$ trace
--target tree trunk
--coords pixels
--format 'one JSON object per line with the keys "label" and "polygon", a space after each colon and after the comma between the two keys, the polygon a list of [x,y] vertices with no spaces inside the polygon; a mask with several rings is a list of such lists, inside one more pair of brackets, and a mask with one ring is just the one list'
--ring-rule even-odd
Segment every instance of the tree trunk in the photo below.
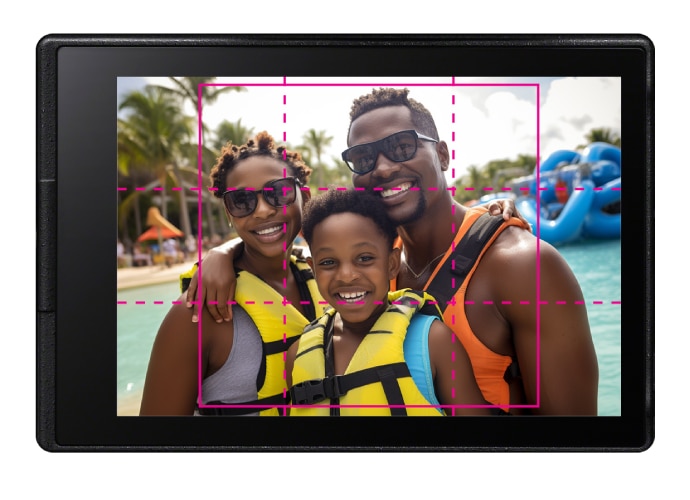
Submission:
{"label": "tree trunk", "polygon": [[216,228],[216,224],[213,204],[211,199],[209,199],[201,202],[205,205],[206,211],[206,216],[208,223],[208,229],[209,233],[208,236],[211,237],[214,233],[215,235],[217,230]]}
{"label": "tree trunk", "polygon": [[[140,203],[139,196],[135,196],[134,205],[135,227],[137,237],[143,232],[142,229],[141,218]],[[132,176],[133,186],[137,187],[137,182],[135,174],[133,172]]]}
{"label": "tree trunk", "polygon": [[180,202],[181,222],[182,228],[181,228],[185,235],[187,237],[192,234],[186,195],[184,185],[183,187],[181,173],[178,166],[175,161],[172,166],[174,174],[177,180],[178,186],[181,187],[179,192]]}

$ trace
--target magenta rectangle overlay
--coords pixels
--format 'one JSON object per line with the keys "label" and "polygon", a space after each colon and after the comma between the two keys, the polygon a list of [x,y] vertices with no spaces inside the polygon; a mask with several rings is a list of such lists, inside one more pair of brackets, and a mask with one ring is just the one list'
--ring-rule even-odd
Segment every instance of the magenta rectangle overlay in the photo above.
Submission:
{"label": "magenta rectangle overlay", "polygon": [[[539,187],[540,137],[540,85],[536,83],[455,83],[455,77],[451,77],[451,83],[388,83],[382,82],[360,83],[289,83],[284,75],[281,83],[251,83],[233,82],[200,84],[198,90],[198,185],[202,187],[202,135],[201,131],[203,99],[201,90],[205,86],[212,86],[280,87],[281,89],[279,103],[286,104],[287,96],[284,88],[291,87],[449,87],[531,87],[536,89],[536,153],[537,163],[536,167],[537,185]],[[540,305],[544,302],[540,301],[540,270],[539,253],[540,218],[537,217],[536,229],[537,243],[536,280],[536,305],[537,309],[536,328],[536,388],[537,400],[535,405],[507,405],[500,408],[540,408]],[[458,408],[496,408],[496,405],[332,405],[317,405],[328,408],[334,407],[343,408],[351,407],[366,408],[417,408],[421,407],[446,408],[454,410]],[[200,315],[198,325],[198,345],[199,351],[198,364],[198,384],[199,404],[200,408],[247,408],[247,405],[201,405],[202,383],[203,375],[201,371],[202,319]],[[198,270],[199,282],[202,278],[202,207],[201,190],[197,188],[198,230],[197,238],[198,260],[200,264]],[[248,407],[259,410],[269,408],[288,409],[294,405],[258,405]],[[287,114],[278,107],[276,112],[282,117],[282,123],[287,124]],[[455,113],[451,112],[451,121],[455,124]],[[288,131],[283,131],[282,136],[285,141]],[[530,304],[530,301],[520,301],[520,304]],[[455,160],[455,150],[452,150],[452,159]],[[537,211],[539,211],[539,198],[537,196]],[[455,94],[450,101],[455,105]],[[327,187],[318,187],[319,190],[327,190]],[[455,141],[455,131],[451,138]],[[493,191],[489,186],[485,191]],[[474,302],[465,301],[466,305]],[[475,188],[464,188],[469,191]],[[510,301],[503,301],[504,305]],[[486,304],[494,301],[485,301]],[[288,304],[286,299],[283,304]]]}

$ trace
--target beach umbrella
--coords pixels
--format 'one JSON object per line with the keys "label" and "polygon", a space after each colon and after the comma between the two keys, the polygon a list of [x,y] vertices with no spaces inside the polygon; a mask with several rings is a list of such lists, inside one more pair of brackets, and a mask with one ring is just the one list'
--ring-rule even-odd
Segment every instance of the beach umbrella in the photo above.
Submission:
{"label": "beach umbrella", "polygon": [[160,245],[162,242],[162,238],[181,237],[185,234],[161,215],[159,209],[156,207],[150,207],[147,216],[146,224],[150,227],[136,239],[137,241],[154,240],[158,239]]}
{"label": "beach umbrella", "polygon": [[165,239],[170,238],[175,238],[182,237],[183,233],[179,230],[175,231],[165,227],[160,228],[156,227],[151,227],[148,229],[137,238],[137,241],[140,242],[152,240],[157,240],[159,237],[159,229],[161,238]]}

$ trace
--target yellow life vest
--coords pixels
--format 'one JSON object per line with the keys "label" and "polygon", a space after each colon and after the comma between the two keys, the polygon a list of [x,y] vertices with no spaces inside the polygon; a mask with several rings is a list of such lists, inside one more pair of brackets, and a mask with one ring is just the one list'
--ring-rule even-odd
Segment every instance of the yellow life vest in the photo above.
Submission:
{"label": "yellow life vest", "polygon": [[[283,415],[282,410],[272,405],[287,405],[287,387],[285,377],[285,353],[292,343],[297,340],[310,320],[291,304],[287,302],[283,296],[258,277],[246,271],[240,271],[237,276],[237,282],[235,292],[235,302],[247,312],[256,326],[262,341],[263,360],[257,378],[257,400],[241,403],[248,408],[235,408],[236,403],[230,408],[199,408],[202,415],[237,415],[255,412],[262,407],[271,406],[259,411],[261,416]],[[299,287],[307,287],[299,293],[305,300],[307,293],[314,309],[316,318],[324,314],[324,306],[325,302],[319,292],[311,269],[305,261],[291,254],[290,261],[292,267],[296,268],[294,274]],[[209,402],[208,405],[222,405],[222,402]],[[193,275],[193,270],[184,275]],[[180,276],[181,283],[186,276]]]}
{"label": "yellow life vest", "polygon": [[[426,399],[414,383],[404,359],[403,344],[411,318],[429,301],[435,302],[429,294],[408,289],[388,293],[389,306],[377,320],[358,347],[343,375],[327,374],[327,363],[332,366],[332,346],[328,346],[332,333],[332,327],[335,310],[329,307],[323,316],[309,325],[300,339],[292,373],[290,416],[326,416],[330,415],[353,416],[441,416],[441,412]],[[437,306],[432,310],[434,314],[440,316],[440,312]]]}

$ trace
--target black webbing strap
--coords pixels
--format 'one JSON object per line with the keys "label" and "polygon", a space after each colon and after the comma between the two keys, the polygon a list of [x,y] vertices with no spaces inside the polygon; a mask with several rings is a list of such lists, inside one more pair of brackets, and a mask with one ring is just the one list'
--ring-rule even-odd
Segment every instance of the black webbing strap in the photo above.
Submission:
{"label": "black webbing strap", "polygon": [[[299,270],[297,266],[290,262],[290,268],[297,283],[301,301],[304,301],[304,316],[311,321],[315,321],[315,308],[306,281],[314,278],[311,269]],[[280,339],[272,342],[262,343],[263,357],[257,375],[256,383],[257,389],[261,389],[265,381],[266,373],[266,357],[270,355],[286,351],[300,336],[298,335],[284,341]]]}
{"label": "black webbing strap", "polygon": [[[487,212],[479,217],[460,240],[449,258],[445,261],[426,291],[435,298],[441,311],[445,311],[450,301],[462,284],[475,263],[486,243],[504,222],[502,216],[492,216]],[[451,277],[455,277],[455,286],[452,287]]]}
{"label": "black webbing strap", "polygon": [[[328,321],[325,327],[323,337],[323,351],[325,367],[324,367],[326,378],[331,379],[335,377],[334,356],[333,336],[334,330],[334,316],[328,316]],[[337,397],[330,397],[330,406],[329,416],[340,416],[340,408],[337,406],[339,402]],[[291,389],[290,395],[292,404],[296,404],[293,398],[294,394]],[[304,382],[309,383],[310,381]]]}
{"label": "black webbing strap", "polygon": [[[404,401],[397,382],[397,378],[409,377],[410,373],[406,363],[402,362],[389,365],[373,367],[345,375],[331,375],[319,380],[311,380],[295,384],[290,390],[290,397],[293,405],[304,405],[313,404],[329,398],[333,404],[338,404],[337,399],[353,389],[377,382],[382,382],[389,404],[394,405],[404,405]],[[401,409],[391,408],[392,412]],[[403,407],[403,414],[407,414]]]}
{"label": "black webbing strap", "polygon": [[316,320],[316,312],[314,304],[314,299],[311,295],[307,283],[307,281],[315,278],[311,269],[305,269],[301,270],[294,264],[290,262],[291,269],[296,281],[304,312],[304,316],[310,321]]}
{"label": "black webbing strap", "polygon": [[[209,405],[217,405],[230,404],[234,407],[211,408],[198,408],[199,415],[208,416],[239,416],[262,411],[270,408],[271,405],[284,405],[288,403],[287,399],[282,396],[282,394],[268,397],[252,401],[239,403],[225,403],[221,401],[215,401],[207,403]],[[235,407],[237,405],[241,405],[246,407]],[[283,415],[279,408],[279,415]],[[257,406],[265,406],[265,408],[260,408]]]}
{"label": "black webbing strap", "polygon": [[[406,408],[402,407],[392,407],[392,405],[404,405],[404,400],[398,382],[398,377],[393,367],[394,365],[386,365],[388,366],[377,367],[377,373],[382,385],[389,405],[391,405],[390,410],[392,416],[407,416]],[[404,362],[403,364],[407,369],[407,366]],[[409,375],[409,368],[407,372]]]}
{"label": "black webbing strap", "polygon": [[301,337],[297,336],[294,336],[284,340],[282,339],[277,340],[270,342],[264,343],[264,355],[266,356],[274,354],[281,353],[288,350],[291,345]]}

